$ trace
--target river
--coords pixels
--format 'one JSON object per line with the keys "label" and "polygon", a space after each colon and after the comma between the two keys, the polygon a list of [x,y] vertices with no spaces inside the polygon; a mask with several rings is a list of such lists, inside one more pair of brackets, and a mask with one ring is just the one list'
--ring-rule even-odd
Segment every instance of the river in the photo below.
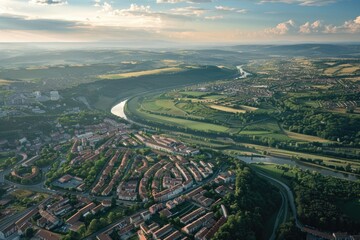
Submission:
{"label": "river", "polygon": [[126,120],[128,120],[128,119],[125,114],[124,110],[126,103],[129,100],[127,99],[125,100],[124,100],[116,105],[111,109],[111,113],[116,116],[117,116]]}
{"label": "river", "polygon": [[250,74],[251,76],[251,74],[243,70],[242,65],[240,66],[235,67],[238,69],[240,76],[235,79],[242,79],[248,77]]}
{"label": "river", "polygon": [[270,156],[262,157],[248,157],[238,156],[238,160],[239,159],[249,164],[256,163],[271,163],[283,165],[287,165],[295,167],[297,167],[303,170],[315,171],[325,176],[330,176],[343,179],[354,181],[358,180],[358,177],[354,175],[350,174],[346,174],[329,170],[314,166],[307,165],[298,161],[294,161],[294,160],[275,157]]}
{"label": "river", "polygon": [[[264,157],[246,157],[240,156],[237,158],[249,164],[254,163],[271,163],[283,165],[288,165],[296,167],[298,167],[304,170],[315,171],[320,173],[325,176],[330,176],[349,180],[354,181],[358,180],[358,177],[354,175],[348,174],[344,174],[342,173],[329,170],[314,166],[310,166],[294,160],[275,157],[270,156]],[[116,105],[111,109],[111,113],[117,116],[126,120],[129,120],[126,116],[124,109],[128,99],[126,99]],[[247,75],[246,71],[242,76],[247,76]],[[238,67],[241,68],[241,66]]]}

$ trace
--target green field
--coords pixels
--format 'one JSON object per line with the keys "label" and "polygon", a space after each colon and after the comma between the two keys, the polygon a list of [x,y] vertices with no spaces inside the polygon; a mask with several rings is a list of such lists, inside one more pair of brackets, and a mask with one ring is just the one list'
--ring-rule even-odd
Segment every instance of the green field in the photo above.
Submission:
{"label": "green field", "polygon": [[290,184],[289,178],[295,177],[295,174],[291,171],[290,167],[282,166],[275,164],[252,164],[251,167],[264,172],[268,175],[272,176],[272,177],[281,181],[288,185]]}
{"label": "green field", "polygon": [[[136,115],[144,119],[150,120],[162,124],[200,131],[209,132],[219,132],[242,136],[253,136],[259,138],[263,138],[272,139],[276,141],[305,143],[308,142],[329,142],[328,140],[313,136],[285,131],[280,126],[277,120],[268,117],[268,114],[274,110],[270,108],[258,108],[245,105],[237,105],[239,108],[230,107],[238,101],[225,95],[215,94],[210,92],[174,90],[170,92],[158,94],[149,94],[142,97],[133,99],[129,109]],[[250,123],[243,123],[239,120],[241,114],[251,114],[256,113]],[[299,96],[303,97],[306,95],[302,94]],[[220,98],[222,102],[217,102]]]}
{"label": "green field", "polygon": [[181,92],[179,93],[186,96],[195,97],[199,97],[204,96],[210,94],[210,92],[206,92],[192,91],[183,91],[185,92]]}
{"label": "green field", "polygon": [[230,129],[229,128],[219,125],[218,125],[196,121],[184,119],[176,118],[164,116],[141,112],[138,114],[146,119],[153,121],[157,121],[157,123],[161,123],[169,125],[173,125],[185,128],[202,131],[209,132],[226,132]]}

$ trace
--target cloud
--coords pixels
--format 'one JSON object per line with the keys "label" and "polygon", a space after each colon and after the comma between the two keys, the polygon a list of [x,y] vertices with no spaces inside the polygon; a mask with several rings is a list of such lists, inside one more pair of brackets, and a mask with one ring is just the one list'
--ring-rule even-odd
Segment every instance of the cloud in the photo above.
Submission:
{"label": "cloud", "polygon": [[328,25],[324,26],[323,34],[324,33],[332,34],[337,32],[337,27],[336,27],[332,25]]}
{"label": "cloud", "polygon": [[247,10],[245,9],[234,8],[232,7],[223,6],[219,5],[221,6],[215,6],[215,9],[219,11],[232,12],[243,13],[247,13]]}
{"label": "cloud", "polygon": [[322,24],[320,20],[316,20],[318,21],[314,21],[313,23],[307,22],[299,27],[299,33],[306,34],[314,33],[315,32],[319,32],[321,30],[322,26]]}
{"label": "cloud", "polygon": [[237,8],[233,8],[224,6],[215,6],[216,11],[217,10],[224,11],[235,11],[236,9]]}
{"label": "cloud", "polygon": [[173,3],[171,4],[183,2],[192,3],[208,3],[213,1],[211,0],[156,0],[156,3]]}
{"label": "cloud", "polygon": [[140,5],[134,4],[130,4],[130,6],[129,8],[119,9],[114,9],[110,3],[105,2],[101,5],[98,1],[97,3],[100,4],[95,6],[102,8],[101,9],[100,11],[109,15],[127,16],[130,15],[142,15],[146,13],[152,13],[151,8],[150,6]]}
{"label": "cloud", "polygon": [[27,30],[46,31],[50,30],[59,32],[68,31],[74,30],[83,25],[83,24],[78,22],[72,21],[59,20],[47,19],[31,19],[26,16],[6,14],[2,14],[4,15],[0,15],[0,30]]}
{"label": "cloud", "polygon": [[179,8],[170,9],[171,13],[178,15],[187,16],[200,16],[204,14],[207,10],[206,9],[190,6],[187,7]]}
{"label": "cloud", "polygon": [[279,23],[276,27],[272,28],[265,29],[265,33],[277,35],[282,35],[286,34],[291,30],[295,28],[295,23],[292,19],[289,20],[285,22]]}
{"label": "cloud", "polygon": [[346,21],[343,26],[340,27],[347,32],[353,33],[357,33],[360,32],[360,16],[359,16],[354,19],[355,20]]}
{"label": "cloud", "polygon": [[260,3],[280,3],[293,4],[297,4],[303,6],[323,6],[334,3],[337,1],[335,0],[260,0]]}
{"label": "cloud", "polygon": [[214,16],[206,16],[205,19],[212,20],[216,20],[223,19],[223,16],[221,15],[218,15]]}
{"label": "cloud", "polygon": [[134,4],[130,4],[129,8],[114,8],[110,3],[106,2],[101,3],[97,1],[98,5],[94,5],[99,9],[95,16],[88,18],[88,24],[94,26],[126,27],[131,28],[150,28],[148,29],[162,28],[163,22],[160,14],[156,12],[153,12],[150,6]]}
{"label": "cloud", "polygon": [[279,35],[283,35],[291,33],[293,34],[297,33],[304,34],[356,34],[360,33],[360,15],[354,19],[346,21],[341,25],[335,26],[337,25],[327,24],[320,20],[317,20],[312,23],[308,21],[298,27],[292,19],[288,21],[280,23],[276,26],[272,28],[265,29],[264,32],[268,34]]}
{"label": "cloud", "polygon": [[69,3],[65,0],[31,0],[28,2],[32,4],[45,5],[63,5]]}

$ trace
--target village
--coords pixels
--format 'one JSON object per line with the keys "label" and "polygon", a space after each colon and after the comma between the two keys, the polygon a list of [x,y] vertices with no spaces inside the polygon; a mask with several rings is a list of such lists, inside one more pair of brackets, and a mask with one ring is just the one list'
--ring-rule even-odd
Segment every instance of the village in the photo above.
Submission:
{"label": "village", "polygon": [[[203,153],[200,149],[189,146],[173,138],[147,131],[133,129],[127,124],[118,122],[108,117],[98,123],[74,128],[74,135],[67,141],[60,139],[51,141],[55,149],[68,149],[61,154],[52,154],[50,166],[39,166],[42,155],[37,155],[21,162],[21,166],[1,172],[5,179],[1,186],[6,192],[1,202],[0,219],[4,220],[0,226],[0,239],[15,239],[33,232],[36,239],[56,240],[71,232],[79,233],[89,228],[92,221],[108,215],[115,209],[128,208],[127,212],[134,213],[129,218],[121,212],[118,222],[110,228],[96,234],[99,240],[126,238],[137,236],[141,239],[185,239],[189,237],[197,239],[210,239],[219,227],[226,222],[227,215],[225,206],[220,206],[221,197],[233,191],[235,175],[233,171],[227,170],[224,164],[220,165],[209,153]],[[34,201],[22,211],[12,210],[19,200],[13,197],[15,192],[21,192],[24,185],[10,181],[15,177],[31,184],[32,179],[42,179],[42,182],[31,185]],[[83,171],[87,164],[93,167],[97,166],[95,175],[90,169]],[[59,132],[68,130],[67,126],[60,126]],[[36,198],[37,192],[41,192],[41,198]]]}

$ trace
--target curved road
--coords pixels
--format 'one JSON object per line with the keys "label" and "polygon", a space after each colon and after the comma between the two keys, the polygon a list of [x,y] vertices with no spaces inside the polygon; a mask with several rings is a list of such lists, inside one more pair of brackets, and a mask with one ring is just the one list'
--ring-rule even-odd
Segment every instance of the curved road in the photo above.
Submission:
{"label": "curved road", "polygon": [[295,221],[296,227],[302,230],[303,226],[298,219],[295,203],[294,198],[294,196],[291,190],[287,185],[280,181],[274,178],[269,176],[262,172],[258,170],[255,170],[257,174],[267,179],[276,187],[280,190],[281,195],[282,199],[282,203],[277,216],[274,227],[273,232],[270,238],[270,240],[274,240],[276,236],[276,231],[278,227],[280,222],[280,218],[283,212],[285,211],[284,218],[283,218],[281,223],[285,222],[286,220],[287,211],[288,207],[288,204],[290,204],[290,208],[293,214]]}

